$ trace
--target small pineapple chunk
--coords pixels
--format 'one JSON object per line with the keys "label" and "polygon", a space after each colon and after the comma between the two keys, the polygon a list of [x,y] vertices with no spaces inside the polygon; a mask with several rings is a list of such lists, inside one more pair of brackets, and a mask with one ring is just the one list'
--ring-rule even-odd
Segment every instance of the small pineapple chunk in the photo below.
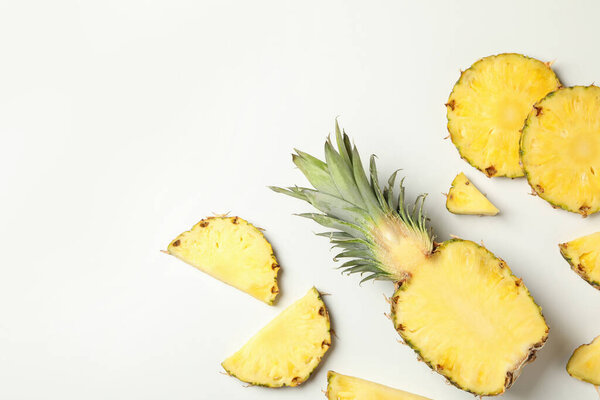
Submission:
{"label": "small pineapple chunk", "polygon": [[269,387],[296,386],[307,380],[331,345],[330,322],[327,310],[318,291],[313,287],[305,296],[288,307],[264,327],[254,336],[238,351],[222,363],[223,368],[231,375],[247,383]]}
{"label": "small pineapple chunk", "polygon": [[559,244],[560,252],[570,265],[573,270],[591,285],[600,290],[600,231],[565,243]]}
{"label": "small pineapple chunk", "polygon": [[596,385],[600,385],[600,336],[594,339],[592,343],[583,345],[576,349],[569,360],[567,366],[567,372],[572,376],[580,380]]}
{"label": "small pineapple chunk", "polygon": [[167,252],[176,257],[221,281],[239,289],[268,304],[272,305],[279,292],[277,277],[280,266],[275,257],[271,246],[259,229],[239,217],[216,216],[204,219],[198,223],[190,230],[179,235],[169,244]]}
{"label": "small pineapple chunk", "polygon": [[430,400],[421,396],[358,378],[339,374],[333,371],[328,371],[328,383],[326,396],[330,400]]}
{"label": "small pineapple chunk", "polygon": [[446,207],[451,213],[458,214],[483,215],[497,215],[499,211],[468,179],[462,172],[455,177],[447,196]]}

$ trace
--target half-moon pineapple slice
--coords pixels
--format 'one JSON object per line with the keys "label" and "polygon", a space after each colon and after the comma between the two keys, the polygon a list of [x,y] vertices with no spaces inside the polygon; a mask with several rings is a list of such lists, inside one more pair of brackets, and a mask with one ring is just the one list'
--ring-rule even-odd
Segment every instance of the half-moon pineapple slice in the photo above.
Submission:
{"label": "half-moon pineapple slice", "polygon": [[280,267],[273,253],[272,247],[260,230],[240,217],[217,216],[203,219],[190,230],[179,235],[169,244],[167,252],[176,257],[221,281],[239,289],[268,304],[273,304],[279,292],[277,277]]}
{"label": "half-moon pineapple slice", "polygon": [[333,371],[328,371],[328,383],[326,395],[329,400],[430,400],[424,397],[376,383],[358,378],[339,374]]}
{"label": "half-moon pineapple slice", "polygon": [[600,231],[565,243],[559,244],[560,251],[565,260],[570,264],[572,269],[586,281],[600,291]]}
{"label": "half-moon pineapple slice", "polygon": [[524,176],[519,161],[519,140],[524,121],[534,104],[550,92],[555,90],[560,86],[560,82],[548,64],[519,54],[502,54],[482,58],[461,74],[449,97],[447,104],[448,129],[451,139],[464,159],[490,177],[495,176],[517,177]]}
{"label": "half-moon pineapple slice", "polygon": [[269,387],[296,386],[307,380],[331,345],[330,323],[327,309],[317,289],[312,288],[305,296],[291,305],[264,327],[239,350],[222,363],[223,368],[231,375],[247,383]]}
{"label": "half-moon pineapple slice", "polygon": [[590,344],[586,344],[579,347],[575,350],[568,362],[567,367],[567,372],[572,376],[578,379],[595,385],[600,386],[600,336],[594,339]]}
{"label": "half-moon pineapple slice", "polygon": [[538,195],[555,207],[578,213],[585,217],[600,210],[600,88],[595,86],[576,86],[557,90],[550,94],[536,104],[526,120],[521,141],[521,159],[529,184]]}
{"label": "half-moon pineapple slice", "polygon": [[456,176],[448,193],[446,201],[446,207],[451,213],[458,214],[481,215],[497,215],[499,211],[469,180],[462,172]]}

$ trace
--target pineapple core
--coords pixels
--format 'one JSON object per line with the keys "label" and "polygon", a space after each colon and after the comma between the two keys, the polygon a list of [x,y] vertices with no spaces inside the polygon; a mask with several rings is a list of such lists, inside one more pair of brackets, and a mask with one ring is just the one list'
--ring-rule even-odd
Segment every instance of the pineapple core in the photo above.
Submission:
{"label": "pineapple core", "polygon": [[339,374],[333,371],[328,371],[328,383],[326,395],[329,400],[430,400],[424,397],[400,390],[358,378]]}
{"label": "pineapple core", "polygon": [[223,368],[231,375],[247,383],[271,387],[296,386],[304,382],[318,365],[331,344],[330,325],[328,313],[319,293],[316,289],[312,288],[305,296],[291,305],[264,327],[239,350],[222,363]]}

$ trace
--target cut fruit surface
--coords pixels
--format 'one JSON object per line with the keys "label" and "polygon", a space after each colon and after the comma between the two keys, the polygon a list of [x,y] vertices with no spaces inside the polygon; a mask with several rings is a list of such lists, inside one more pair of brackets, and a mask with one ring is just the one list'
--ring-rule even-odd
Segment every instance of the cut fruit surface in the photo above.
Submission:
{"label": "cut fruit surface", "polygon": [[549,65],[535,59],[518,54],[501,54],[483,58],[473,64],[470,68],[463,72],[454,87],[447,104],[448,129],[452,140],[463,158],[490,177],[495,176],[517,177],[524,176],[519,161],[519,140],[524,121],[534,104],[550,92],[556,90],[561,84]]}
{"label": "cut fruit surface", "polygon": [[569,360],[567,366],[567,370],[570,375],[580,380],[596,385],[600,386],[600,336],[594,339],[592,343],[583,345],[576,349]]}
{"label": "cut fruit surface", "polygon": [[291,305],[264,327],[239,350],[222,363],[223,368],[231,375],[247,383],[269,387],[296,386],[307,380],[331,345],[330,324],[328,312],[317,289],[312,288],[305,296]]}
{"label": "cut fruit surface", "polygon": [[539,307],[534,303],[522,281],[514,276],[507,264],[484,248],[472,242],[457,239],[444,242],[436,249],[429,264],[422,266],[409,281],[401,285],[392,298],[392,321],[405,342],[414,349],[424,361],[458,387],[480,395],[494,395],[502,393],[517,377],[523,365],[534,358],[535,352],[547,341],[548,329]]}
{"label": "cut fruit surface", "polygon": [[593,86],[576,86],[557,90],[550,94],[536,104],[525,123],[521,140],[521,159],[528,182],[535,192],[554,207],[558,207],[587,216],[600,210],[600,88]]}
{"label": "cut fruit surface", "polygon": [[562,255],[568,262],[573,270],[591,285],[600,290],[600,231],[559,245],[560,251]]}
{"label": "cut fruit surface", "polygon": [[195,225],[192,229],[177,236],[168,246],[168,253],[228,284],[239,289],[268,304],[272,305],[279,292],[277,277],[280,266],[275,257],[271,246],[259,229],[239,217],[232,217],[221,216],[206,218]]}
{"label": "cut fruit surface", "polygon": [[446,205],[447,209],[452,213],[457,214],[484,215],[496,215],[499,211],[468,179],[462,172],[455,177],[447,196]]}
{"label": "cut fruit surface", "polygon": [[379,384],[358,378],[339,374],[333,371],[328,371],[328,383],[326,395],[329,400],[430,400],[430,399],[404,391]]}

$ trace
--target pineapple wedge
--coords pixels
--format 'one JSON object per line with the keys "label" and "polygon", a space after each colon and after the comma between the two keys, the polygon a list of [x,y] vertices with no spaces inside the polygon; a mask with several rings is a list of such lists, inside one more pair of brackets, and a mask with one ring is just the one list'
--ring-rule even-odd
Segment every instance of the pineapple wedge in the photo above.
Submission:
{"label": "pineapple wedge", "polygon": [[572,269],[586,281],[600,291],[600,231],[565,243],[559,244],[560,251],[565,260],[570,264]]}
{"label": "pineapple wedge", "polygon": [[319,292],[313,286],[304,297],[294,303],[283,311],[274,319],[264,327],[239,350],[221,364],[228,374],[250,384],[270,387],[297,386],[307,380],[331,345],[331,340],[329,314]]}
{"label": "pineapple wedge", "polygon": [[430,400],[430,399],[404,391],[379,384],[358,378],[339,374],[333,371],[328,371],[328,383],[326,395],[329,400]]}
{"label": "pineapple wedge", "polygon": [[446,105],[447,109],[448,127],[451,139],[460,153],[461,157],[490,177],[495,176],[518,177],[523,176],[523,171],[519,163],[519,140],[524,121],[533,105],[547,94],[560,86],[560,82],[548,64],[519,54],[501,54],[483,58],[473,64],[470,68],[463,72],[455,85]]}
{"label": "pineapple wedge", "polygon": [[499,211],[468,179],[462,172],[457,175],[453,181],[446,200],[446,208],[452,213],[457,214],[480,215],[497,215]]}
{"label": "pineapple wedge", "polygon": [[237,217],[217,216],[203,219],[190,230],[179,235],[169,244],[167,252],[176,257],[223,282],[235,287],[268,304],[272,305],[279,292],[277,276],[280,268],[271,246],[260,230],[241,218]]}
{"label": "pineapple wedge", "polygon": [[583,345],[577,348],[572,355],[567,364],[567,372],[572,376],[582,381],[590,383],[594,385],[600,386],[600,336],[594,339],[590,344]]}
{"label": "pineapple wedge", "polygon": [[535,193],[555,207],[578,213],[585,217],[600,210],[600,88],[596,86],[576,86],[557,90],[550,94],[536,104],[525,121],[520,147],[522,164],[528,181]]}

